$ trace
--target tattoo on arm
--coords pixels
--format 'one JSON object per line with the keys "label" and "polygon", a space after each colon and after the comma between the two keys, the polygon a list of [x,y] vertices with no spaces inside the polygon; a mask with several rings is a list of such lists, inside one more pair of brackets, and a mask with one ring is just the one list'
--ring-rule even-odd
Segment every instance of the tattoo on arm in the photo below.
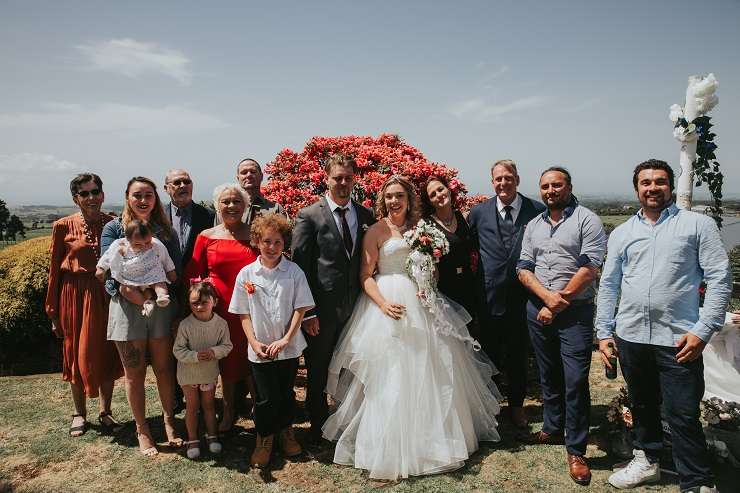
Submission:
{"label": "tattoo on arm", "polygon": [[125,368],[135,368],[141,365],[143,355],[141,350],[136,347],[131,341],[116,342],[122,363]]}

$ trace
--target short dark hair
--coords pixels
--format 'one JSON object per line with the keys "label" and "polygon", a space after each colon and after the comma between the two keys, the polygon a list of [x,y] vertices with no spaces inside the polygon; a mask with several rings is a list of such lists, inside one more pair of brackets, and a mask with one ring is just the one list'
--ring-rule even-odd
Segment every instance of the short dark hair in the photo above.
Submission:
{"label": "short dark hair", "polygon": [[261,175],[263,172],[261,166],[258,161],[252,158],[245,158],[240,160],[237,164],[237,172],[238,172],[240,165],[245,162],[249,162],[254,164],[258,169]]}
{"label": "short dark hair", "polygon": [[330,174],[332,168],[336,166],[351,166],[354,173],[358,172],[357,171],[357,166],[356,161],[352,157],[343,155],[339,153],[335,153],[326,160],[324,164],[324,170],[327,176]]}
{"label": "short dark hair", "polygon": [[77,195],[82,185],[91,181],[93,181],[100,190],[103,191],[103,186],[101,178],[96,174],[88,172],[84,173],[80,173],[71,180],[70,185],[70,191],[73,197]]}
{"label": "short dark hair", "polygon": [[658,170],[664,170],[668,174],[670,190],[674,191],[674,171],[667,162],[656,159],[649,159],[641,163],[636,166],[633,173],[633,185],[636,191],[637,190],[638,180],[638,176],[641,171],[649,169]]}
{"label": "short dark hair", "polygon": [[572,181],[570,173],[566,168],[559,166],[551,166],[542,172],[540,178],[542,178],[546,173],[551,172],[558,172],[562,173],[565,177],[566,181],[569,186],[572,186]]}
{"label": "short dark hair", "polygon": [[137,236],[141,237],[141,238],[149,236],[153,234],[153,230],[147,221],[143,221],[138,219],[133,219],[129,221],[125,228],[125,236],[129,241],[132,237]]}
{"label": "short dark hair", "polygon": [[437,181],[444,185],[449,191],[451,203],[454,209],[456,202],[456,195],[450,188],[448,180],[444,176],[433,175],[429,176],[421,188],[419,193],[421,201],[422,215],[429,216],[434,213],[435,208],[431,203],[427,190],[429,184],[434,181]]}

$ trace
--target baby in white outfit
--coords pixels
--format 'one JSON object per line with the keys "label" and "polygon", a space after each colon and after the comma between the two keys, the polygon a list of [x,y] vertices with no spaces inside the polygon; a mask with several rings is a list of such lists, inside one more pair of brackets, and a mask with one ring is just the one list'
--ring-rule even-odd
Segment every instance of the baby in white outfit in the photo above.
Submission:
{"label": "baby in white outfit", "polygon": [[[151,228],[147,222],[134,219],[126,226],[125,237],[114,241],[98,261],[96,272],[96,277],[102,280],[109,269],[112,277],[122,285],[138,289],[144,293],[153,290],[156,295],[156,306],[166,307],[170,301],[167,284],[176,280],[175,266],[162,242],[153,237]],[[155,300],[149,297],[142,307],[142,315],[150,316],[155,306]]]}

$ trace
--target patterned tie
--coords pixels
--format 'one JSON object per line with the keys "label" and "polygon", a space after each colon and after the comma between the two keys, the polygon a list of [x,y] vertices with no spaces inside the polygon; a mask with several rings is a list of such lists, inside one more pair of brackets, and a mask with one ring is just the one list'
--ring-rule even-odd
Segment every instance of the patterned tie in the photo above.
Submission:
{"label": "patterned tie", "polygon": [[502,238],[504,242],[505,247],[509,250],[511,250],[514,234],[514,223],[512,213],[513,206],[507,204],[504,208],[505,213],[503,226],[504,225]]}
{"label": "patterned tie", "polygon": [[348,208],[337,207],[335,210],[339,215],[341,219],[342,235],[344,243],[345,248],[349,256],[353,255],[352,254],[353,248],[353,243],[350,230],[348,223],[346,219],[346,213],[348,212]]}

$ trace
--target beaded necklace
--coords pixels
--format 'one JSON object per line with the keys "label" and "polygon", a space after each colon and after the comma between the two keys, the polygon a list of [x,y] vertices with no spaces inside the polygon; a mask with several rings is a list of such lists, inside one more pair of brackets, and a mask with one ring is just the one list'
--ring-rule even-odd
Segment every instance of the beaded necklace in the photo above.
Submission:
{"label": "beaded necklace", "polygon": [[100,245],[94,232],[94,227],[99,226],[101,220],[95,221],[92,225],[88,223],[83,214],[80,212],[80,217],[82,218],[83,228],[83,232],[87,243],[93,251],[93,252],[97,261],[100,259],[101,252]]}

